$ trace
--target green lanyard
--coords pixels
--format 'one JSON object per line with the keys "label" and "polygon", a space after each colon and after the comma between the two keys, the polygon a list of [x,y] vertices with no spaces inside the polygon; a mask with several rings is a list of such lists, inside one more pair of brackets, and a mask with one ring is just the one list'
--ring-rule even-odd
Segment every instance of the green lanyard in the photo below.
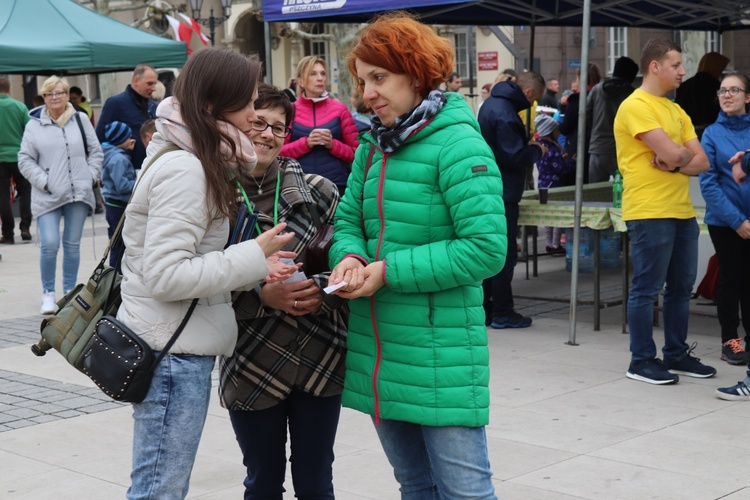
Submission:
{"label": "green lanyard", "polygon": [[[278,208],[280,192],[280,170],[277,173],[276,187],[274,201],[274,226],[278,224]],[[254,207],[242,185],[238,180],[237,184],[242,194],[249,212],[254,213]],[[262,232],[262,231],[256,219],[256,229],[259,236]]]}

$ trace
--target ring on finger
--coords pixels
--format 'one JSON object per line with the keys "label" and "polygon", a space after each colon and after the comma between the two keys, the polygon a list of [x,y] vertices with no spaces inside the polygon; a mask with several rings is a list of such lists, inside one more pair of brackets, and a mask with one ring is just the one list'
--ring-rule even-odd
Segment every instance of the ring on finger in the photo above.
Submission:
{"label": "ring on finger", "polygon": [[293,308],[297,308],[297,304],[298,302],[296,299],[293,304]]}

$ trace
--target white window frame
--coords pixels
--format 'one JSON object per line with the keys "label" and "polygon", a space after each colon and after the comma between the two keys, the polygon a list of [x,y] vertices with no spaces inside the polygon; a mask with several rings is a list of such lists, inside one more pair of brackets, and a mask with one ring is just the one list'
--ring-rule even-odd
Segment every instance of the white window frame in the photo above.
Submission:
{"label": "white window frame", "polygon": [[456,57],[455,66],[455,71],[461,76],[463,86],[469,86],[469,64],[475,65],[473,73],[475,81],[478,74],[475,61],[476,47],[468,47],[469,41],[469,37],[465,28],[457,30],[454,34],[454,41]]}
{"label": "white window frame", "polygon": [[716,31],[710,31],[706,32],[705,45],[705,53],[714,52],[721,53],[722,38],[720,33]]}
{"label": "white window frame", "polygon": [[[310,54],[321,58],[326,61],[328,66],[329,59],[328,55],[329,55],[328,40],[310,40],[309,44]],[[310,32],[312,34],[326,34],[326,28],[325,24],[319,23],[311,25]]]}
{"label": "white window frame", "polygon": [[610,27],[608,30],[607,42],[608,46],[607,51],[607,66],[608,74],[612,74],[616,60],[620,57],[627,56],[627,27]]}

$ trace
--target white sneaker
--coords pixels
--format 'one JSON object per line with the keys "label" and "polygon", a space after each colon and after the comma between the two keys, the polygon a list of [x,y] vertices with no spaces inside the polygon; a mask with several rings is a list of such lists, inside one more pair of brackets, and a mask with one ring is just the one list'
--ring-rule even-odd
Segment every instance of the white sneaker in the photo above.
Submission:
{"label": "white sneaker", "polygon": [[54,314],[57,310],[57,304],[56,306],[55,296],[54,292],[43,292],[42,305],[40,311],[41,314],[46,315]]}

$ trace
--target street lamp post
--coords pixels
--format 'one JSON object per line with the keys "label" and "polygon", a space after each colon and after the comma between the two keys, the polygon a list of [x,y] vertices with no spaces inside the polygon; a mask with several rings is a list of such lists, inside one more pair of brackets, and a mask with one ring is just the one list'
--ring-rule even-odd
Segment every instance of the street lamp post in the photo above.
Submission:
{"label": "street lamp post", "polygon": [[199,23],[209,28],[209,38],[213,47],[215,44],[215,28],[221,24],[230,17],[232,0],[221,0],[222,10],[222,15],[218,17],[214,16],[213,6],[210,9],[210,14],[208,18],[200,18],[200,12],[203,4],[203,0],[190,0],[190,4],[193,17]]}

